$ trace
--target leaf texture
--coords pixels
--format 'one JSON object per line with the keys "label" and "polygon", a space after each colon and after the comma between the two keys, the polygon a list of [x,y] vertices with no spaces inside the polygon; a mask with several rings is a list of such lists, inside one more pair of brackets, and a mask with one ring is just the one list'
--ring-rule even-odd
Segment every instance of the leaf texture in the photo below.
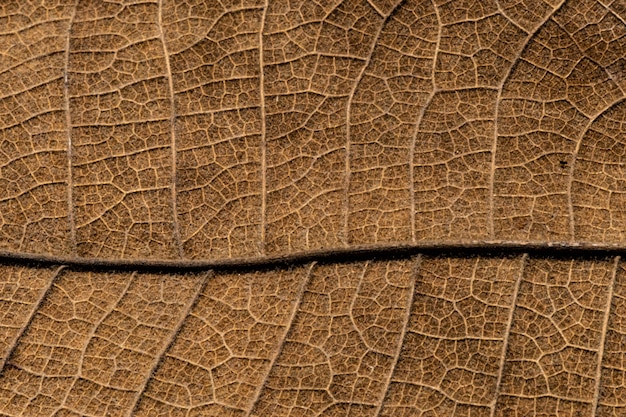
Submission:
{"label": "leaf texture", "polygon": [[83,1],[55,6],[42,0],[41,4],[2,6],[7,29],[2,36],[2,161],[2,249],[12,252],[104,259],[248,259],[322,249],[429,241],[500,240],[620,243],[623,229],[622,128],[624,6],[593,1],[548,3],[391,1],[266,2],[113,2]]}
{"label": "leaf texture", "polygon": [[626,412],[624,241],[626,226],[626,106],[626,4],[620,0],[227,0],[31,0],[0,2],[0,414],[34,416],[619,416]]}

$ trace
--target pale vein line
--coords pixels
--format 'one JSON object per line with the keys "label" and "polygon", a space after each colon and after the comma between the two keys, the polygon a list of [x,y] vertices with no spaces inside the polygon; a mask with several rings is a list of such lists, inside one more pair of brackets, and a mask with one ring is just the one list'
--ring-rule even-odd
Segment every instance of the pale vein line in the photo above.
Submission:
{"label": "pale vein line", "polygon": [[617,273],[621,259],[621,256],[615,256],[611,280],[609,285],[607,299],[607,309],[604,318],[602,328],[600,335],[600,340],[596,373],[595,380],[594,395],[592,405],[591,415],[595,417],[600,397],[602,369],[603,356],[605,351],[606,337],[608,330],[609,320],[611,311],[614,289]]}
{"label": "pale vein line", "polygon": [[267,190],[267,183],[266,179],[267,175],[266,160],[267,147],[266,140],[266,110],[265,101],[264,78],[264,54],[263,33],[267,12],[269,5],[269,0],[265,0],[259,30],[259,78],[261,130],[261,191],[260,248],[260,254],[266,255],[266,230]]}
{"label": "pale vein line", "polygon": [[572,194],[573,180],[575,171],[575,167],[583,140],[588,130],[589,130],[596,118],[590,118],[584,129],[582,129],[581,135],[577,142],[573,153],[568,175],[569,176],[567,186],[567,199],[569,222],[570,239],[574,241],[575,235],[575,223],[573,201]]}
{"label": "pale vein line", "polygon": [[[219,404],[216,393],[215,387],[215,383],[214,372],[215,368],[211,368],[202,364],[200,360],[196,363],[192,362],[194,359],[180,358],[175,356],[172,354],[169,356],[182,361],[186,361],[190,363],[207,372],[209,376],[209,380],[211,393],[211,399],[213,400],[213,404]],[[215,366],[219,366],[225,364],[226,359],[218,364],[216,362]],[[167,404],[167,400],[163,398],[160,398],[156,401],[161,401]],[[188,408],[185,417],[189,417],[190,408]],[[210,297],[209,296],[209,300],[214,301],[216,300]],[[148,393],[145,397],[152,398]],[[217,332],[213,326],[210,326],[213,330]],[[205,400],[208,405],[210,400]],[[181,406],[172,404],[178,408]],[[228,351],[231,353],[232,358],[232,352]]]}
{"label": "pale vein line", "polygon": [[[523,27],[517,22],[512,19],[506,12],[506,11],[502,6],[501,1],[503,0],[496,0],[496,3],[498,11],[490,14],[490,15],[484,17],[490,17],[494,16],[494,17],[500,14],[504,17],[514,26],[518,29],[523,32],[525,32],[528,30]],[[464,19],[464,21],[471,21],[478,22],[484,18],[482,16],[481,18],[475,19]]]}
{"label": "pale vein line", "polygon": [[[488,228],[488,235],[491,239],[495,239],[494,216],[495,175],[496,167],[496,154],[498,138],[498,123],[499,111],[503,88],[510,76],[516,66],[517,62],[520,60],[530,41],[535,35],[545,24],[562,7],[566,0],[562,0],[536,27],[534,30],[529,33],[522,45],[522,46],[504,75],[499,86],[495,104],[493,142],[491,152],[491,163],[489,185],[489,201]],[[510,21],[505,13],[501,13]]]}
{"label": "pale vein line", "polygon": [[276,353],[271,360],[268,370],[262,382],[261,382],[249,409],[245,417],[251,417],[256,406],[261,397],[261,394],[268,380],[272,370],[278,358],[281,354],[286,341],[291,331],[291,326],[292,326],[297,313],[300,311],[300,307],[304,296],[305,291],[311,279],[313,271],[317,263],[314,261],[309,264],[308,271],[295,300],[293,308],[281,342]]}
{"label": "pale vein line", "polygon": [[[625,91],[617,80],[614,79],[613,75],[608,72],[605,67],[601,69],[608,75],[610,80],[613,81],[622,94],[621,98],[606,106],[594,116],[590,117],[577,142],[573,153],[570,168],[568,173],[567,196],[569,221],[570,223],[570,237],[573,241],[575,238],[575,222],[572,189],[574,178],[575,167],[583,140],[588,131],[595,122],[607,111],[617,104],[624,100]],[[584,58],[591,59],[584,51],[584,48],[581,47],[576,40],[572,39],[577,46]],[[605,9],[610,13],[616,16],[609,8],[605,6]],[[593,60],[592,60],[596,65],[601,66]],[[560,25],[558,26],[564,30]]]}
{"label": "pale vein line", "polygon": [[77,256],[77,243],[75,217],[73,199],[73,169],[72,165],[73,153],[72,149],[73,145],[72,140],[72,126],[70,110],[69,85],[69,77],[68,73],[70,53],[70,42],[73,23],[76,15],[78,0],[73,4],[73,10],[68,25],[68,33],[66,41],[64,57],[64,69],[63,80],[64,108],[66,116],[67,159],[67,167],[68,171],[67,184],[67,201],[70,253]]}
{"label": "pale vein line", "polygon": [[[409,153],[409,177],[410,179],[409,188],[411,203],[411,214],[410,218],[411,226],[411,238],[412,242],[417,242],[416,223],[416,219],[415,212],[416,214],[415,181],[415,177],[413,159],[414,161],[417,138],[420,132],[419,128],[423,119],[427,109],[430,105],[434,97],[437,93],[436,89],[434,89],[429,95],[425,103],[418,116],[415,127],[415,131],[413,135]],[[434,71],[433,73],[433,85],[434,83]]]}
{"label": "pale vein line", "polygon": [[[349,317],[351,323],[355,330],[358,334],[361,341],[366,347],[370,351],[375,351],[375,349],[371,347],[363,335],[353,317],[352,312],[354,308],[358,296],[362,289],[365,276],[369,267],[371,263],[371,259],[364,262],[362,267],[363,269],[360,275],[359,280],[350,304],[349,311],[350,312]],[[347,415],[351,414],[348,411]]]}
{"label": "pale vein line", "polygon": [[163,26],[163,0],[159,0],[158,7],[158,28],[163,50],[169,89],[169,96],[171,112],[170,119],[171,151],[171,161],[172,165],[171,180],[172,210],[173,222],[172,224],[175,243],[177,247],[178,257],[183,258],[184,254],[178,218],[177,205],[177,163],[176,140],[176,114],[175,103],[174,86],[169,53],[165,37]]}
{"label": "pale vein line", "polygon": [[5,356],[0,361],[0,376],[2,376],[6,363],[9,362],[23,336],[30,327],[36,314],[42,306],[55,283],[61,274],[61,272],[67,267],[64,265],[60,265],[54,272],[47,286],[43,289],[39,298],[35,304],[26,323],[21,328],[6,352]]}
{"label": "pale vein line", "polygon": [[506,356],[512,325],[514,312],[517,302],[519,291],[523,277],[524,271],[528,261],[528,253],[524,253],[520,262],[520,270],[516,280],[512,298],[506,330],[504,331],[503,345],[501,353],[501,358],[495,388],[495,393],[491,408],[490,416],[493,417],[495,416],[497,402],[500,392],[501,383],[504,373],[504,368],[506,360]]}
{"label": "pale vein line", "polygon": [[[354,322],[353,312],[356,301],[362,288],[366,273],[371,264],[369,259],[362,264],[362,271],[360,275],[358,283],[353,294],[348,313],[350,321],[360,340],[365,346],[369,352],[383,353],[378,350],[373,349],[366,340],[355,321]],[[346,416],[352,415],[352,408],[354,401],[347,402],[347,407]],[[342,403],[333,398],[333,402],[325,407],[326,409]],[[368,404],[365,402],[361,401],[361,404]]]}
{"label": "pale vein line", "polygon": [[375,36],[370,50],[356,79],[348,97],[348,101],[346,107],[346,136],[344,186],[343,205],[344,221],[343,223],[344,245],[349,245],[349,210],[350,206],[349,202],[350,192],[349,192],[351,176],[350,158],[351,110],[352,102],[357,89],[371,62],[372,57],[376,48],[378,40],[387,22],[387,20],[398,6],[401,1],[396,5],[388,15],[382,13],[368,1],[368,4],[376,10],[383,19],[379,28]]}
{"label": "pale vein line", "polygon": [[366,0],[370,7],[372,7],[379,15],[384,16],[385,16],[385,13],[381,10],[379,8],[375,3],[374,1],[370,0]]}
{"label": "pale vein line", "polygon": [[570,224],[570,236],[571,240],[575,240],[575,222],[572,189],[574,180],[575,166],[579,158],[578,157],[582,143],[587,133],[592,127],[593,125],[599,118],[616,105],[624,101],[624,97],[623,97],[613,102],[600,111],[596,116],[590,117],[586,126],[581,131],[580,137],[577,141],[575,148],[573,152],[568,174],[568,179],[566,195],[568,206],[568,213]]}
{"label": "pale vein line", "polygon": [[156,355],[156,359],[150,371],[147,375],[133,400],[128,416],[133,416],[141,402],[141,399],[143,395],[154,375],[162,363],[167,353],[171,348],[178,336],[182,327],[193,308],[195,307],[210,279],[213,275],[213,271],[209,271],[200,279],[187,307],[180,314],[178,322],[172,330],[161,351]]}
{"label": "pale vein line", "polygon": [[391,368],[391,370],[385,383],[385,390],[374,413],[374,416],[378,417],[382,411],[385,400],[388,395],[390,387],[396,368],[405,340],[408,329],[408,325],[411,314],[415,292],[415,286],[422,260],[422,254],[418,254],[414,266],[409,290],[409,294],[408,305],[407,305],[405,318],[400,335],[400,340]]}
{"label": "pale vein line", "polygon": [[412,137],[409,153],[409,188],[411,207],[410,219],[411,235],[412,242],[417,242],[416,229],[416,218],[415,216],[416,208],[415,189],[414,184],[415,178],[413,160],[414,160],[417,138],[420,131],[419,128],[427,109],[438,90],[435,79],[436,69],[442,31],[442,25],[437,6],[433,0],[431,3],[437,19],[438,25],[438,32],[433,59],[431,71],[432,89],[417,118],[415,126],[415,131]]}
{"label": "pale vein line", "polygon": [[[92,339],[96,334],[98,329],[101,325],[111,314],[119,304],[123,300],[131,285],[134,283],[137,272],[135,270],[128,278],[126,285],[117,298],[110,304],[110,308],[106,310],[99,320],[95,322],[89,333],[85,339],[86,341],[82,348],[81,352],[80,361],[77,374],[72,378],[73,380],[69,388],[66,392],[64,398],[60,401],[59,405],[52,415],[54,415],[62,409],[71,409],[65,405],[65,404],[77,381],[80,379],[88,380],[96,385],[98,383],[87,378],[82,375],[82,370],[86,353]],[[69,298],[70,294],[65,293]]]}

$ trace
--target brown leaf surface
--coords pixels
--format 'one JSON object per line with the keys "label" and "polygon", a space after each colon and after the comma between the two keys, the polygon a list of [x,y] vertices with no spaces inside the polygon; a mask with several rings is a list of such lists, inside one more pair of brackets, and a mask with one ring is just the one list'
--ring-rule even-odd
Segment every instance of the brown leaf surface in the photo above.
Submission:
{"label": "brown leaf surface", "polygon": [[[618,416],[626,412],[626,268],[621,258],[626,234],[626,4],[621,0],[228,0],[33,0],[0,2],[0,414],[12,416],[533,416]],[[556,252],[564,246],[579,252]]]}

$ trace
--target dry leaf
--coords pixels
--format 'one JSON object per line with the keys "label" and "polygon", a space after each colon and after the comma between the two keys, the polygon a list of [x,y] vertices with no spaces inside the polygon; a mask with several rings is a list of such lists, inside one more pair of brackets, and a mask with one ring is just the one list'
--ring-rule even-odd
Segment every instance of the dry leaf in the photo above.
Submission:
{"label": "dry leaf", "polygon": [[0,1],[0,411],[1,415],[52,416],[617,416],[626,413],[626,267],[620,258],[626,233],[626,60],[626,4],[620,0],[401,0],[154,0]]}

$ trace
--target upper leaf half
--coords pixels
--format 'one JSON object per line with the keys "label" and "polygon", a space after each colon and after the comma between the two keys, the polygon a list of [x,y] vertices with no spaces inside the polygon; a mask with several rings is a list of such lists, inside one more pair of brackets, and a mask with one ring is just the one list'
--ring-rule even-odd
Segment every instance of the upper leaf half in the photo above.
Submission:
{"label": "upper leaf half", "polygon": [[7,251],[104,258],[151,259],[256,257],[317,249],[400,242],[486,240],[620,242],[626,232],[626,186],[623,164],[626,153],[625,61],[626,9],[620,2],[535,0],[515,1],[328,0],[262,1],[42,1],[0,3],[0,248]]}

